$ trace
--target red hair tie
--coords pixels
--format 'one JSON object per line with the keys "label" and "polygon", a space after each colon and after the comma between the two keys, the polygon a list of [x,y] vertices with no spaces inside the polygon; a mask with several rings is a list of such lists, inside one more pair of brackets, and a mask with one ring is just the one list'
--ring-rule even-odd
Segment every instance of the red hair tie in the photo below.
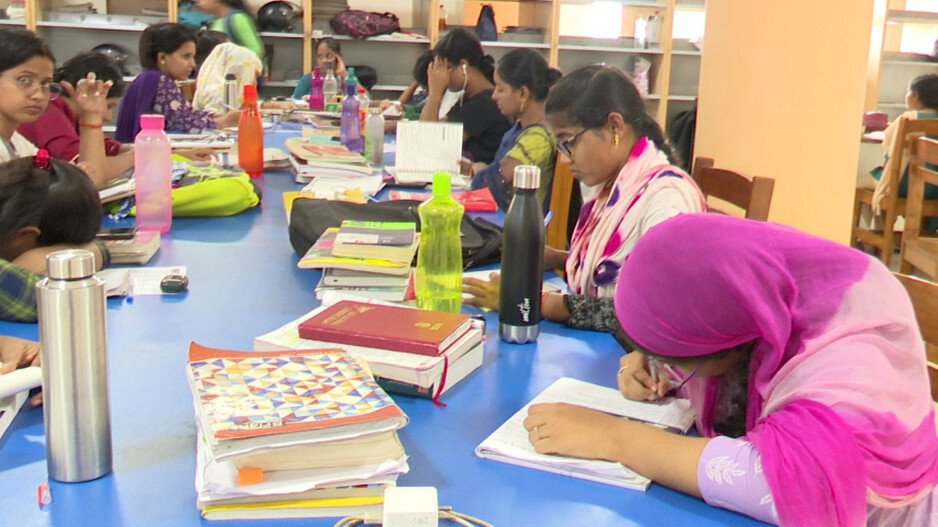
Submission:
{"label": "red hair tie", "polygon": [[51,170],[52,167],[51,162],[51,157],[48,151],[44,149],[39,149],[35,155],[33,160],[33,164],[35,168],[42,170]]}

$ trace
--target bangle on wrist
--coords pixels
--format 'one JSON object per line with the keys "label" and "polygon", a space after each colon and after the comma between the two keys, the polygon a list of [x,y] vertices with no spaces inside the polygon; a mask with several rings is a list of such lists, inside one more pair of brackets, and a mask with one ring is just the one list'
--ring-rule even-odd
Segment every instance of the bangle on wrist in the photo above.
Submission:
{"label": "bangle on wrist", "polygon": [[103,127],[103,123],[95,124],[88,123],[82,122],[78,122],[79,127],[93,129],[102,129]]}

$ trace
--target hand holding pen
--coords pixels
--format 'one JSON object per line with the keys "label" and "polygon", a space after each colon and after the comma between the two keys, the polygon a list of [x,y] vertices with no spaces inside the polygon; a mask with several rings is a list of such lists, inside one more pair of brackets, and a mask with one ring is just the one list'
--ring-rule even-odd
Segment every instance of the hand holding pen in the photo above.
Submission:
{"label": "hand holding pen", "polygon": [[623,356],[620,360],[620,367],[617,373],[617,381],[620,392],[628,399],[639,401],[658,402],[669,392],[671,385],[666,375],[661,375],[657,368],[653,365],[653,361],[640,352],[632,352]]}

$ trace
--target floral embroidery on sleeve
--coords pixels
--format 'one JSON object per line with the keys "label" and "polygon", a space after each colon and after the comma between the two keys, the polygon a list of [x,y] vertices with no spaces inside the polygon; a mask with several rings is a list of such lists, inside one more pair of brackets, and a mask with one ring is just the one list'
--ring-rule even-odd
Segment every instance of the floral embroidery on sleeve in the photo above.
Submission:
{"label": "floral embroidery on sleeve", "polygon": [[217,123],[209,112],[194,110],[176,84],[168,77],[164,75],[160,79],[153,107],[154,112],[164,115],[165,121],[165,130],[169,132],[198,133],[205,129],[213,129],[217,127]]}

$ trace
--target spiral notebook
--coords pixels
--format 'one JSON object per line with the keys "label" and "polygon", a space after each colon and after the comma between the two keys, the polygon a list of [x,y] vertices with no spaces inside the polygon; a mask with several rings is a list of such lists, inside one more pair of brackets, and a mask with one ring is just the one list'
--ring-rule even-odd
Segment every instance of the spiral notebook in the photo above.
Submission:
{"label": "spiral notebook", "polygon": [[[387,168],[400,185],[424,185],[432,183],[433,173],[440,171],[447,172],[455,176],[460,173],[459,166],[463,141],[463,123],[404,121],[397,124],[396,166]],[[453,177],[453,187],[458,186],[458,178]]]}

